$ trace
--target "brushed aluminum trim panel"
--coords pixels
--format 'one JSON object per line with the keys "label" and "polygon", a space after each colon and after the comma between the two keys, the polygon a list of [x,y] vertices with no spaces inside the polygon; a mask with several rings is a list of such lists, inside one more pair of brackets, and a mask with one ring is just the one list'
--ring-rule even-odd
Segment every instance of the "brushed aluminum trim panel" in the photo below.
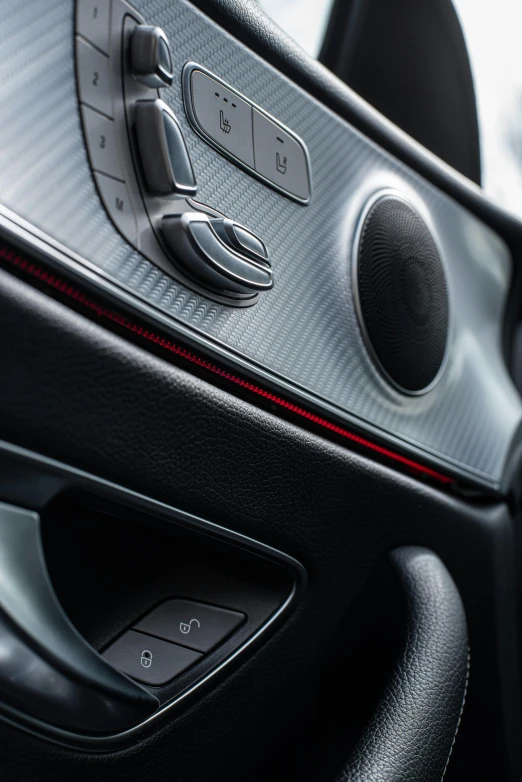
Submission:
{"label": "brushed aluminum trim panel", "polygon": [[[59,258],[75,259],[76,273],[102,281],[105,288],[193,343],[200,344],[275,387],[391,443],[488,488],[501,488],[522,422],[522,402],[507,372],[502,353],[502,318],[512,270],[508,249],[499,237],[457,203],[367,139],[183,0],[135,0],[134,6],[149,22],[162,26],[171,42],[177,78],[162,96],[181,122],[198,181],[200,200],[244,224],[262,238],[270,252],[277,285],[252,308],[236,311],[187,289],[144,258],[121,237],[103,210],[90,172],[81,129],[74,73],[74,18],[70,0],[25,1],[5,0],[0,53],[4,77],[0,89],[4,105],[11,107],[0,128],[0,201],[16,222],[66,248]],[[369,198],[381,189],[398,190],[430,223],[446,270],[453,317],[445,371],[436,386],[424,396],[406,397],[387,383],[369,357],[358,324],[352,293],[351,251],[360,214]],[[306,142],[314,171],[314,197],[306,209],[271,190],[223,158],[193,131],[183,109],[181,73],[186,62],[195,60],[291,128]]]}

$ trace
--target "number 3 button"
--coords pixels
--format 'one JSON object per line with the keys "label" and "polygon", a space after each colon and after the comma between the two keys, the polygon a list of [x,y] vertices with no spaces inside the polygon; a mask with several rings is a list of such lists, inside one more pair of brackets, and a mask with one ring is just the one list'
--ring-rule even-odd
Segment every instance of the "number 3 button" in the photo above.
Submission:
{"label": "number 3 button", "polygon": [[83,122],[92,168],[96,171],[112,176],[120,180],[124,179],[119,157],[118,148],[115,135],[114,122],[103,115],[83,105],[82,110]]}

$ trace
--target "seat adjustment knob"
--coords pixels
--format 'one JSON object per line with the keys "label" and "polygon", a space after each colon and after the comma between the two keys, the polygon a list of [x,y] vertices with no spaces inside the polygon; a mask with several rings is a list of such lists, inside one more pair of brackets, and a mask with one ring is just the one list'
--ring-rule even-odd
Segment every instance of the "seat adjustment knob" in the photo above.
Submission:
{"label": "seat adjustment knob", "polygon": [[173,70],[171,53],[167,37],[161,28],[147,25],[139,25],[132,34],[130,42],[130,61],[132,73],[137,80],[146,85],[153,88],[163,88],[171,85],[173,80]]}

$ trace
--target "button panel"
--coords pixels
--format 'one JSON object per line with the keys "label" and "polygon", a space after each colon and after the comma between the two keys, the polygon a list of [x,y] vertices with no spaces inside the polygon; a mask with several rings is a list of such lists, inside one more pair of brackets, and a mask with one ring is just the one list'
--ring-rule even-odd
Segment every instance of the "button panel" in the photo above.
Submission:
{"label": "button panel", "polygon": [[167,683],[201,659],[203,655],[181,646],[154,638],[133,630],[129,630],[122,635],[104,651],[102,656],[117,669],[139,681],[152,686],[160,686]]}
{"label": "button panel", "polygon": [[135,629],[190,648],[202,652],[208,652],[221,642],[244,622],[245,618],[244,614],[226,609],[183,599],[172,599],[159,606],[135,625]]}
{"label": "button panel", "polygon": [[[197,213],[186,226],[183,218],[197,208],[189,200],[197,193],[197,182],[182,127],[159,90],[169,85],[178,90],[168,39],[161,28],[151,25],[125,0],[76,0],[76,68],[81,117],[90,164],[100,197],[114,225],[131,245],[146,258],[183,285],[227,306],[250,307],[256,303],[261,292],[268,291],[274,285],[268,251],[262,240],[246,228],[210,206],[200,208],[207,222],[202,225]],[[209,133],[221,134],[228,154],[251,172],[254,166],[253,117],[252,104],[198,68],[194,74],[199,120]],[[183,225],[183,249],[177,237],[170,241],[177,225]]]}
{"label": "button panel", "polygon": [[246,98],[199,65],[188,63],[183,70],[183,94],[186,113],[195,130],[209,143],[247,171],[279,191],[305,205],[311,199],[311,177],[308,151],[303,141],[295,134]]}
{"label": "button panel", "polygon": [[201,659],[242,625],[246,620],[246,614],[190,600],[177,598],[168,600],[155,608],[113,642],[103,653],[103,657],[118,669],[140,682],[154,686],[164,685]]}

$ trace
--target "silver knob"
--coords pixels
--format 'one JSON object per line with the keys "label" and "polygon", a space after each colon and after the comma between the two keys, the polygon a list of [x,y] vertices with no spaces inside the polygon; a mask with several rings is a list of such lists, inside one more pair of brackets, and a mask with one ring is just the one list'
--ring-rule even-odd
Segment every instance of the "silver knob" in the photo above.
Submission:
{"label": "silver knob", "polygon": [[185,268],[189,274],[215,290],[231,291],[235,293],[250,294],[270,290],[273,285],[273,276],[269,261],[257,262],[245,254],[236,251],[222,241],[214,229],[213,222],[207,214],[186,212],[179,215],[166,215],[162,221],[162,230],[163,238],[169,250]]}
{"label": "silver knob", "polygon": [[130,44],[130,61],[132,73],[138,81],[152,88],[159,88],[170,86],[173,80],[173,70],[171,53],[167,37],[161,28],[145,25],[141,25],[136,27],[131,37]]}
{"label": "silver knob", "polygon": [[154,195],[163,197],[182,196],[194,196],[197,191],[197,184],[183,134],[175,115],[163,101],[155,100],[136,101],[134,115],[137,143],[144,176],[149,192]]}

